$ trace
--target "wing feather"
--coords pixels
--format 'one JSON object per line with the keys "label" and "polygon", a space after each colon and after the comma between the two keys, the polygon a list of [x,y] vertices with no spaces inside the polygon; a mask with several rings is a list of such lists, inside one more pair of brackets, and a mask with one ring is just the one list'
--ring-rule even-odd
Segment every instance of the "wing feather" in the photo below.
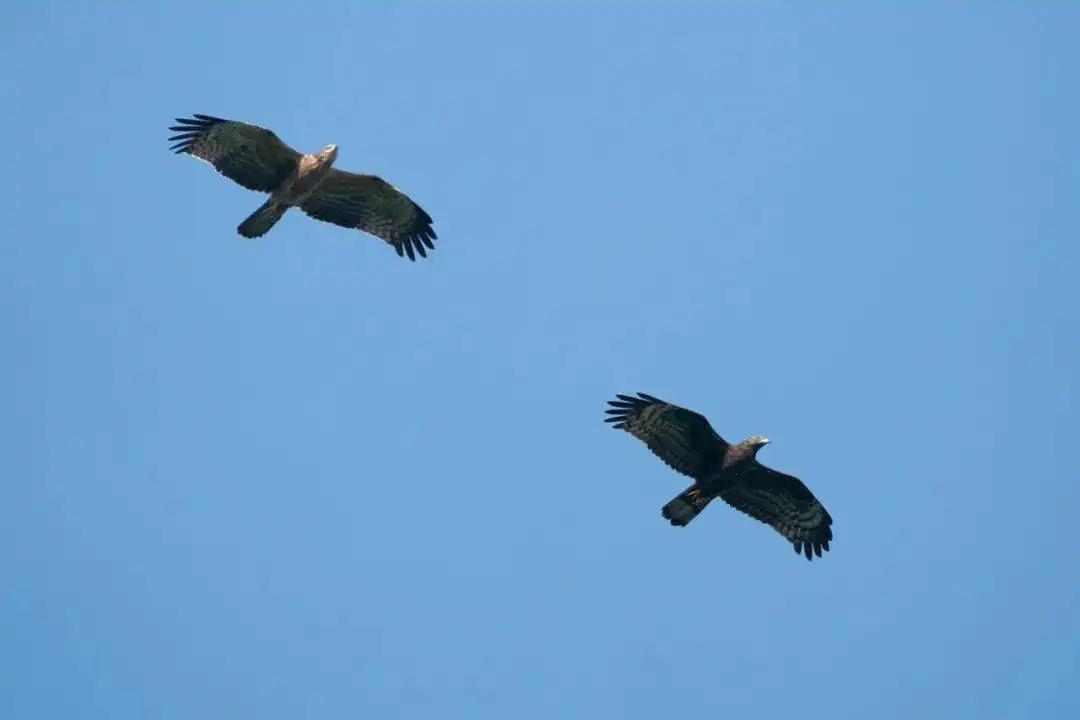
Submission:
{"label": "wing feather", "polygon": [[829,542],[833,537],[831,528],[832,518],[815,496],[799,479],[771,469],[754,461],[753,465],[737,484],[720,492],[720,497],[733,507],[772,527],[792,543],[797,553],[803,552],[809,561],[812,552],[821,558],[822,550],[829,551]]}
{"label": "wing feather", "polygon": [[301,210],[313,218],[348,228],[356,228],[382,239],[393,246],[399,256],[407,254],[410,260],[415,260],[416,253],[426,258],[426,249],[434,249],[435,231],[431,228],[432,219],[424,210],[407,196],[379,177],[353,173],[333,169],[312,195],[300,206]]}
{"label": "wing feather", "polygon": [[618,429],[623,429],[646,444],[653,453],[674,470],[699,480],[705,480],[719,468],[728,446],[702,415],[643,393],[638,393],[638,397],[617,394],[617,400],[609,401],[611,408],[605,411],[610,417],[604,419]]}
{"label": "wing feather", "polygon": [[192,118],[176,118],[177,125],[169,128],[179,133],[168,139],[177,143],[169,148],[178,154],[186,153],[206,161],[222,174],[247,189],[263,192],[273,192],[296,168],[301,155],[283,142],[270,130],[253,125],[196,113]]}

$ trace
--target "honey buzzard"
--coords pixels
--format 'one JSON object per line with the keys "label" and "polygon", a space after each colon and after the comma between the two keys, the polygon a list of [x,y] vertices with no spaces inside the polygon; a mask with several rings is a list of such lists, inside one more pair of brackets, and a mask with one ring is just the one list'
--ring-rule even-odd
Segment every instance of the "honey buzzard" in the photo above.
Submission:
{"label": "honey buzzard", "polygon": [[702,415],[639,392],[637,397],[617,395],[618,400],[610,401],[605,420],[626,431],[646,444],[651,451],[671,468],[694,479],[695,483],[662,507],[662,515],[676,526],[686,526],[717,496],[731,506],[772,527],[793,544],[796,553],[804,553],[807,560],[828,550],[832,537],[832,517],[805,485],[797,478],[768,468],[756,461],[756,454],[770,440],[759,436],[753,436],[736,445],[730,445],[719,436]]}
{"label": "honey buzzard", "polygon": [[426,249],[434,249],[435,232],[431,226],[431,217],[407,196],[379,177],[342,171],[331,167],[337,157],[337,145],[328,145],[316,154],[301,154],[283,142],[273,131],[249,124],[195,113],[192,119],[176,118],[179,124],[169,129],[180,133],[168,139],[177,143],[169,149],[195,156],[209,163],[222,174],[245,188],[270,194],[270,198],[238,227],[238,232],[249,239],[267,233],[290,207],[296,206],[313,218],[348,228],[356,228],[382,239],[393,246],[399,256],[426,257]]}

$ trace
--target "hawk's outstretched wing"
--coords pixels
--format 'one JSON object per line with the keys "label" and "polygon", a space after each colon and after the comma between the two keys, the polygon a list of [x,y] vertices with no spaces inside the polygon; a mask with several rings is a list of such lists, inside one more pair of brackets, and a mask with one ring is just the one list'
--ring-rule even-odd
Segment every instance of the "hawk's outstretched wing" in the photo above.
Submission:
{"label": "hawk's outstretched wing", "polygon": [[810,490],[797,478],[771,469],[755,461],[736,486],[720,491],[720,497],[733,507],[771,526],[793,544],[795,551],[804,553],[809,561],[812,552],[820,558],[822,550],[829,551],[829,542],[833,537],[831,528],[832,518]]}
{"label": "hawk's outstretched wing", "polygon": [[283,142],[270,130],[253,125],[195,113],[192,119],[176,118],[180,124],[169,128],[180,133],[168,139],[178,142],[170,148],[178,153],[188,153],[213,165],[219,172],[247,189],[271,193],[296,169],[301,155]]}
{"label": "hawk's outstretched wing", "polygon": [[407,254],[410,260],[415,260],[415,254],[426,257],[426,248],[434,249],[433,241],[437,236],[431,226],[432,218],[407,196],[379,177],[341,171],[334,168],[313,194],[299,206],[302,211],[314,218],[348,228],[356,228],[380,238],[393,245],[399,256]]}
{"label": "hawk's outstretched wing", "polygon": [[728,445],[712,428],[705,417],[697,413],[663,401],[643,393],[639,393],[637,398],[625,395],[617,395],[618,400],[608,401],[612,408],[605,411],[610,415],[605,421],[614,423],[613,428],[623,429],[646,444],[653,453],[674,470],[699,480],[706,479],[711,472],[719,468]]}

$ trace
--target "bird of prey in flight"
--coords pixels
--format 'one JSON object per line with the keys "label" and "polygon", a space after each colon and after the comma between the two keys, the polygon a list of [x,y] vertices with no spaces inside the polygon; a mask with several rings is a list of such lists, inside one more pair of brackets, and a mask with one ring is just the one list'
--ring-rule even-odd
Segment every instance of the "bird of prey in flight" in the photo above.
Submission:
{"label": "bird of prey in flight", "polygon": [[195,156],[211,164],[217,171],[247,189],[270,194],[270,198],[238,226],[238,232],[249,239],[267,233],[290,207],[297,207],[311,217],[347,228],[356,228],[382,239],[393,246],[399,256],[426,257],[426,249],[434,249],[435,234],[430,216],[407,196],[379,177],[342,171],[332,167],[337,157],[337,145],[328,145],[315,154],[301,154],[283,142],[273,131],[250,124],[195,113],[192,118],[177,118],[171,130],[180,133],[168,139],[177,143],[169,149]]}
{"label": "bird of prey in flight", "polygon": [[719,497],[733,507],[772,527],[794,545],[795,553],[804,553],[807,560],[828,550],[832,537],[832,517],[806,486],[797,478],[768,468],[757,461],[756,454],[770,440],[755,435],[734,446],[725,442],[702,415],[643,393],[637,396],[617,395],[617,400],[610,401],[606,420],[640,440],[667,465],[695,481],[691,486],[663,506],[661,514],[675,526],[687,526],[714,498]]}

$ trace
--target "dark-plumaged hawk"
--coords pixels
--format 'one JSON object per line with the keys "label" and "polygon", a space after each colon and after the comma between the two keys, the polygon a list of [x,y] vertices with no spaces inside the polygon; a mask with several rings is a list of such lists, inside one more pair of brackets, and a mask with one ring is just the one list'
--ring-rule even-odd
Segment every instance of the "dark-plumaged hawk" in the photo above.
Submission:
{"label": "dark-plumaged hawk", "polygon": [[719,497],[733,507],[772,527],[794,545],[795,553],[803,553],[808,560],[828,549],[833,536],[831,516],[808,488],[797,478],[768,468],[757,461],[756,454],[769,440],[760,436],[753,436],[736,445],[726,443],[702,415],[639,392],[637,397],[617,395],[617,400],[609,401],[606,421],[638,438],[661,460],[676,471],[693,478],[694,483],[662,507],[662,515],[676,526],[687,526],[714,498]]}
{"label": "dark-plumaged hawk", "polygon": [[331,167],[337,157],[337,145],[328,145],[316,154],[301,154],[283,142],[273,131],[249,124],[195,113],[192,119],[176,118],[179,124],[169,129],[180,133],[168,139],[177,143],[169,149],[195,156],[209,163],[222,174],[245,188],[270,194],[270,198],[238,227],[238,232],[249,239],[267,233],[290,207],[296,206],[313,218],[347,228],[355,228],[380,238],[393,246],[399,255],[415,260],[416,254],[426,258],[426,249],[434,249],[435,234],[430,216],[407,196],[379,177],[342,171]]}

